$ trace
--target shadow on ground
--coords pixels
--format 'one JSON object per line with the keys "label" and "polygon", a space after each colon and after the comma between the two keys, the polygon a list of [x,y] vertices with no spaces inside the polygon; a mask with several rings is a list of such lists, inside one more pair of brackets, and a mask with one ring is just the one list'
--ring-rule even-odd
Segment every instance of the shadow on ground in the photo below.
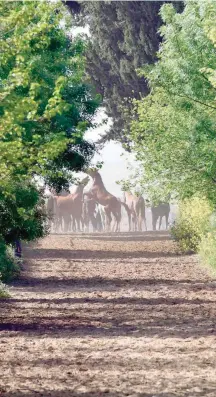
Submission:
{"label": "shadow on ground", "polygon": [[[194,338],[216,334],[216,308],[213,310],[214,301],[202,299],[181,299],[163,298],[151,299],[122,297],[113,299],[93,298],[38,299],[14,299],[0,303],[1,311],[7,313],[0,321],[0,331],[15,331],[11,336],[16,335],[16,332],[27,333],[31,332],[37,334],[51,334],[55,337],[68,337],[91,336],[98,338],[104,338],[116,336],[145,337],[149,337],[160,336],[160,338]],[[20,305],[20,314],[16,318],[17,305]],[[25,301],[32,304],[25,309]],[[43,307],[39,305],[48,304],[49,307]],[[208,310],[208,304],[211,308],[211,311]],[[68,305],[63,308],[62,305]]]}
{"label": "shadow on ground", "polygon": [[[194,280],[194,261],[189,257],[178,257],[173,251],[173,242],[163,244],[163,240],[168,240],[167,232],[147,233],[131,235],[127,233],[120,235],[79,235],[77,246],[85,249],[68,249],[70,239],[64,244],[64,235],[60,239],[52,237],[44,242],[45,248],[33,246],[26,249],[26,270],[18,281],[13,284],[15,293],[13,298],[0,301],[0,334],[3,338],[1,363],[5,370],[8,389],[0,388],[0,397],[126,397],[213,397],[215,392],[214,377],[215,361],[211,341],[216,335],[216,299],[214,282],[198,271]],[[174,393],[164,393],[165,387],[159,386],[160,393],[154,392],[159,371],[162,382],[168,378],[169,386]],[[110,375],[109,386],[106,390],[101,384],[96,382],[95,367],[102,375],[98,382],[103,382],[105,372]],[[118,380],[124,384],[124,391],[118,392],[119,388],[114,384],[112,374],[124,374]],[[179,380],[179,371],[184,365],[183,374],[185,381]],[[138,393],[134,391],[138,385],[147,392]],[[7,345],[10,342],[14,349],[9,355]],[[140,347],[147,351],[147,356],[140,354]],[[195,361],[197,368],[194,377],[193,366]],[[123,244],[112,244],[111,241],[121,241]],[[79,376],[84,383],[75,387],[79,382]],[[119,352],[115,350],[118,343],[121,348]],[[132,246],[128,241],[138,241]],[[59,371],[52,374],[54,366]],[[100,244],[91,243],[95,238]],[[48,346],[55,347],[56,354]],[[146,348],[146,339],[151,346]],[[37,377],[42,368],[42,377]],[[197,382],[200,372],[203,377]],[[9,391],[13,386],[18,391]],[[95,250],[94,246],[99,247],[103,250]],[[152,245],[144,242],[153,241]],[[85,240],[79,243],[79,238]],[[201,336],[205,342],[200,341]],[[79,352],[77,361],[77,348]]]}
{"label": "shadow on ground", "polygon": [[132,232],[116,234],[118,233],[115,233],[111,234],[105,233],[101,234],[97,233],[93,234],[84,234],[81,236],[83,240],[84,239],[94,240],[101,241],[120,241],[124,242],[137,241],[143,242],[148,241],[164,241],[170,239],[170,234],[166,231],[155,232],[151,231],[153,232],[136,232],[130,233]]}
{"label": "shadow on ground", "polygon": [[209,395],[209,393],[215,392],[215,388],[213,387],[199,392],[196,391],[192,394],[186,390],[180,393],[133,393],[127,392],[129,393],[123,393],[125,392],[120,393],[107,389],[104,391],[99,390],[86,392],[77,392],[72,389],[56,391],[47,391],[45,390],[41,392],[35,392],[34,390],[30,391],[25,390],[25,391],[10,392],[10,393],[0,391],[0,397],[36,397],[34,396],[42,397],[103,397],[107,396],[112,397],[127,397],[131,396],[136,397],[192,397],[204,397]]}
{"label": "shadow on ground", "polygon": [[122,252],[124,251],[87,250],[83,250],[79,249],[73,250],[73,248],[69,249],[59,250],[61,249],[49,249],[41,248],[37,249],[29,248],[30,256],[34,255],[34,259],[43,260],[48,259],[46,260],[59,259],[80,259],[78,260],[87,259],[98,259],[96,260],[105,259],[115,259],[124,258],[128,259],[137,258],[151,258],[172,257],[176,257],[178,253],[170,252],[162,252],[158,251],[154,252],[145,250],[145,251],[141,250]]}

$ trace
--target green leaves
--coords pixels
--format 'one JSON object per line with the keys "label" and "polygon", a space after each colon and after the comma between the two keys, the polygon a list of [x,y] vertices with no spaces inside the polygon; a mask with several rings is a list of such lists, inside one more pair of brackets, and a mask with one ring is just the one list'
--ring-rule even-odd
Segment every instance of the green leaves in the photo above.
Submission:
{"label": "green leaves", "polygon": [[0,173],[1,177],[0,190],[0,237],[7,243],[13,243],[15,239],[30,240],[41,237],[46,233],[46,217],[40,193],[31,182],[42,178],[46,184],[56,187],[58,191],[67,186],[73,177],[73,171],[79,171],[92,160],[95,147],[82,139],[87,128],[92,125],[92,120],[100,101],[94,94],[85,76],[85,66],[83,52],[84,46],[81,39],[70,41],[63,27],[68,17],[66,9],[61,3],[46,1],[13,1],[11,2],[0,2],[0,36],[1,40],[0,63]]}
{"label": "green leaves", "polygon": [[[50,174],[50,165],[55,158],[62,156],[70,143],[79,144],[87,128],[91,125],[93,116],[99,104],[99,99],[95,97],[85,76],[84,69],[83,43],[81,39],[70,41],[62,26],[68,18],[66,9],[61,2],[41,2],[0,2],[0,33],[2,45],[0,55],[0,98],[1,102],[0,121],[0,170],[2,182],[11,178],[31,179],[35,173],[45,177],[47,172]],[[61,161],[61,169],[65,169],[65,165]],[[76,160],[73,169],[77,169]],[[70,171],[73,168],[71,163]]]}
{"label": "green leaves", "polygon": [[216,83],[216,59],[215,48],[216,38],[215,34],[216,4],[213,0],[204,3],[200,1],[196,2],[187,1],[183,13],[179,14],[175,13],[172,5],[163,5],[161,12],[162,18],[166,24],[161,28],[164,40],[159,51],[159,61],[151,69],[144,67],[143,74],[147,77],[150,88],[150,95],[136,103],[135,112],[138,116],[138,120],[134,118],[131,135],[136,156],[142,167],[142,171],[139,178],[144,190],[151,196],[158,194],[165,195],[170,192],[174,192],[180,197],[188,197],[198,192],[216,203],[216,186],[214,181],[216,174],[216,137],[215,132],[216,112],[215,93]]}

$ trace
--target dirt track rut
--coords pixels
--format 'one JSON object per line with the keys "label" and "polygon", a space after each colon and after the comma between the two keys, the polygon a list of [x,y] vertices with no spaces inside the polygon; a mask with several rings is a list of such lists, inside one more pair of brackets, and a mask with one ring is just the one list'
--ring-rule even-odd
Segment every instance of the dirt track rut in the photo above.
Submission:
{"label": "dirt track rut", "polygon": [[25,248],[25,269],[20,280],[11,289],[12,298],[0,302],[0,397],[7,397],[69,397],[126,396],[153,397],[216,397],[216,283],[197,263],[196,256],[179,256],[175,251],[175,245],[169,239],[165,232],[155,233],[107,235],[52,235],[33,246]]}

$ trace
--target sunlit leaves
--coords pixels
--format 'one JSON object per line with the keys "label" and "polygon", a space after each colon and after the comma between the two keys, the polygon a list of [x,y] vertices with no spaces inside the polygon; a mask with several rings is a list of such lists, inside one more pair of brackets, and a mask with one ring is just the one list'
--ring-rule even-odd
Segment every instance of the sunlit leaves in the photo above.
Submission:
{"label": "sunlit leaves", "polygon": [[215,50],[216,38],[215,24],[216,20],[216,4],[213,0],[203,1],[188,1],[182,14],[177,14],[170,4],[162,6],[161,15],[165,23],[161,30],[164,40],[159,51],[159,60],[153,68],[144,68],[143,73],[148,80],[150,88],[150,94],[136,104],[136,112],[139,118],[132,123],[132,137],[137,158],[141,162],[142,170],[139,174],[139,179],[150,195],[160,192],[165,196],[170,192],[174,192],[183,197],[188,197],[196,192],[207,194],[210,199],[216,202],[216,101],[216,54]]}
{"label": "sunlit leaves", "polygon": [[[89,126],[99,103],[99,98],[95,98],[85,76],[83,51],[84,45],[81,39],[72,42],[66,34],[66,27],[68,16],[66,8],[59,2],[14,1],[12,2],[0,2],[0,35],[1,41],[0,66],[0,170],[2,183],[5,178],[13,177],[17,179],[30,178],[36,174],[46,177],[46,172],[50,171],[50,165],[55,158],[61,156],[72,142],[75,146],[78,140],[83,139],[83,134]],[[65,173],[65,166],[62,160],[59,164],[58,173]],[[70,170],[74,167],[71,165]]]}

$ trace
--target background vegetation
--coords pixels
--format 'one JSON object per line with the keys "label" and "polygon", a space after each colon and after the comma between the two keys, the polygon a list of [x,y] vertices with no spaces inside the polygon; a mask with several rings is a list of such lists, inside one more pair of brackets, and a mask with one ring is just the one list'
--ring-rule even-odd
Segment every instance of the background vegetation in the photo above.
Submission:
{"label": "background vegetation", "polygon": [[[156,53],[162,38],[158,31],[162,22],[159,11],[164,1],[81,1],[77,2],[73,1],[66,1],[67,5],[73,14],[75,23],[84,27],[88,26],[90,35],[86,40],[87,44],[85,53],[87,59],[86,64],[86,68],[92,82],[98,91],[102,96],[107,115],[111,117],[113,122],[112,128],[103,136],[102,141],[113,140],[123,143],[126,148],[130,150],[130,137],[129,133],[132,108],[132,99],[147,95],[148,91],[148,85],[144,76],[138,75],[137,69],[145,64],[151,64],[155,62],[157,58]],[[183,8],[183,2],[173,2],[175,8],[179,10]]]}

